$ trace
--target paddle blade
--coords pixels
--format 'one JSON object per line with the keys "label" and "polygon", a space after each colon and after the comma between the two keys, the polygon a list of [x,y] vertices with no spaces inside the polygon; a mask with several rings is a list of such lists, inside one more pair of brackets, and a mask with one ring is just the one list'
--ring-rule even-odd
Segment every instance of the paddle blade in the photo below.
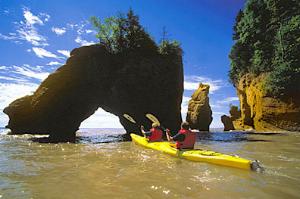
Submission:
{"label": "paddle blade", "polygon": [[147,116],[146,117],[154,123],[158,123],[159,126],[160,124],[160,123],[158,119],[153,115],[149,113],[145,115]]}
{"label": "paddle blade", "polygon": [[130,121],[131,122],[135,124],[136,124],[136,122],[131,116],[127,114],[123,114],[123,117]]}

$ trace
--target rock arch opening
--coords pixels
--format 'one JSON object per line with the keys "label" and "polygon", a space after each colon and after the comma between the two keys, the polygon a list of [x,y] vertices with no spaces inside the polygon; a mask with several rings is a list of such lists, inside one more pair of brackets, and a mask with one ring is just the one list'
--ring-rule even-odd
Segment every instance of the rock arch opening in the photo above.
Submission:
{"label": "rock arch opening", "polygon": [[83,121],[81,123],[79,129],[92,128],[102,128],[119,129],[123,129],[123,127],[120,122],[118,117],[108,112],[107,112],[101,108],[99,108],[95,111],[96,112]]}

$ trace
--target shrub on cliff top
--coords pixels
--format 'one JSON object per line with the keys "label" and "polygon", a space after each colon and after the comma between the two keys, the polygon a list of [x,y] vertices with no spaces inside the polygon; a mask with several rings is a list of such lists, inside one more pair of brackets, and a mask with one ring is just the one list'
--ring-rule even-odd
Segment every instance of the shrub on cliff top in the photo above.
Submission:
{"label": "shrub on cliff top", "polygon": [[126,15],[121,13],[116,16],[109,17],[103,20],[103,22],[97,17],[93,16],[90,20],[97,32],[96,36],[102,44],[106,47],[108,51],[114,54],[131,52],[133,51],[142,53],[146,51],[146,54],[156,53],[167,54],[171,54],[175,52],[181,52],[180,44],[176,41],[169,41],[168,39],[164,38],[160,45],[157,45],[151,37],[145,30],[141,25],[139,21],[139,17],[135,14],[131,8]]}

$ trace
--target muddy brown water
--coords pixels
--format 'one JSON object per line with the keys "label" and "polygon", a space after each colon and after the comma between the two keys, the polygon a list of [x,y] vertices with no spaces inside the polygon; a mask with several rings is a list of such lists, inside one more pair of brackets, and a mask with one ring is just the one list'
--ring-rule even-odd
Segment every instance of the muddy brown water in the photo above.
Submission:
{"label": "muddy brown water", "polygon": [[258,134],[248,134],[237,132],[224,133],[220,132],[199,134],[199,138],[196,148],[203,148],[230,154],[237,154],[244,158],[260,160],[265,169],[264,173],[260,173],[204,163],[194,162],[175,158],[154,150],[144,148],[129,142],[120,141],[120,135],[124,130],[116,129],[84,129],[82,133],[78,133],[78,142],[74,144],[49,144],[34,142],[29,140],[35,136],[27,135],[15,136],[6,134],[3,128],[0,137],[0,198],[32,198],[37,199],[64,198],[68,199],[85,198],[273,198],[300,198],[300,133],[283,133],[270,135]]}

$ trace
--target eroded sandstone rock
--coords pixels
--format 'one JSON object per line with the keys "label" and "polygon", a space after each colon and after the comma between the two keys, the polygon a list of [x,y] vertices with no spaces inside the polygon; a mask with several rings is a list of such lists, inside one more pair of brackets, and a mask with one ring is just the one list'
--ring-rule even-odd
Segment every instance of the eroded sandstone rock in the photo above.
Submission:
{"label": "eroded sandstone rock", "polygon": [[253,75],[247,74],[241,78],[237,85],[236,85],[238,96],[240,100],[241,113],[241,117],[233,121],[234,125],[236,129],[246,129],[253,128],[258,131],[280,131],[284,130],[295,131],[300,131],[300,97],[299,93],[295,93],[293,96],[289,96],[284,99],[274,98],[265,93],[263,86],[267,74],[263,74],[258,77],[254,77]]}
{"label": "eroded sandstone rock", "polygon": [[226,115],[222,115],[221,118],[221,122],[223,123],[224,127],[224,131],[236,130],[235,129],[233,123],[232,118]]}
{"label": "eroded sandstone rock", "polygon": [[209,131],[209,126],[211,123],[213,118],[212,117],[212,113],[211,108],[209,104],[209,99],[208,95],[210,86],[200,83],[198,89],[194,92],[190,101],[189,101],[187,114],[186,121],[190,123],[192,129],[197,129],[201,131]]}
{"label": "eroded sandstone rock", "polygon": [[9,123],[6,127],[11,129],[12,133],[19,134],[27,133],[34,134],[49,134],[51,141],[74,141],[75,137],[75,133],[78,129],[81,122],[90,116],[100,107],[109,112],[119,117],[121,123],[127,132],[135,132],[139,133],[138,126],[124,119],[122,115],[126,112],[136,119],[138,124],[142,124],[149,128],[151,124],[145,116],[146,113],[151,113],[155,115],[163,125],[175,131],[180,127],[181,119],[180,109],[183,90],[183,70],[181,54],[178,52],[166,55],[162,55],[157,52],[141,52],[135,51],[122,56],[111,54],[101,45],[93,45],[74,49],[66,63],[44,80],[34,94],[16,100],[3,110],[9,117]]}

